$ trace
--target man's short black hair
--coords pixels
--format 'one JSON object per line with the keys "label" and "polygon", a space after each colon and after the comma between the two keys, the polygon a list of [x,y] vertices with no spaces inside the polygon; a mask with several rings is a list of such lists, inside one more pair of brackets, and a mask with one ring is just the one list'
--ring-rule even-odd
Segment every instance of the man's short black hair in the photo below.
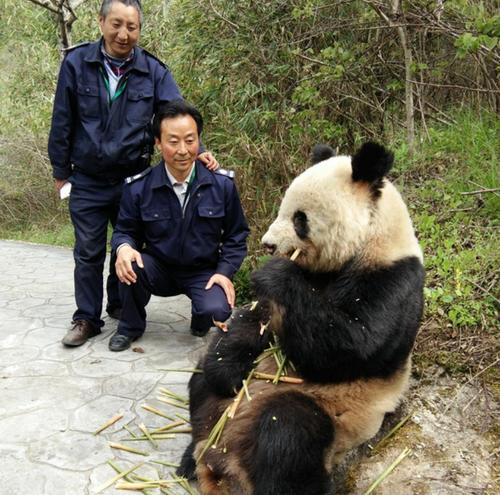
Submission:
{"label": "man's short black hair", "polygon": [[197,127],[198,137],[200,137],[203,127],[203,120],[200,112],[195,107],[190,105],[179,99],[173,100],[160,106],[154,117],[152,126],[153,134],[156,138],[161,139],[161,123],[166,118],[172,118],[181,115],[190,115],[195,120]]}

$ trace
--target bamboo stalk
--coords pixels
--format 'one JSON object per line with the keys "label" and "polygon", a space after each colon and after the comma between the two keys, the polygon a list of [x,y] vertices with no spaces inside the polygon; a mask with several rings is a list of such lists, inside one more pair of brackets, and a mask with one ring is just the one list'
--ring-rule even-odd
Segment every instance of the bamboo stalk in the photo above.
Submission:
{"label": "bamboo stalk", "polygon": [[158,444],[157,443],[152,437],[150,433],[146,427],[145,424],[141,423],[140,425],[139,423],[139,427],[144,434],[156,450],[158,448]]}
{"label": "bamboo stalk", "polygon": [[206,452],[211,446],[216,447],[217,444],[213,442],[216,438],[220,438],[220,434],[222,431],[228,418],[228,414],[231,407],[232,406],[228,406],[221,416],[216,424],[212,430],[206,442],[205,446],[196,461],[198,463]]}
{"label": "bamboo stalk", "polygon": [[113,448],[126,451],[132,453],[139,454],[137,455],[149,456],[149,453],[137,450],[127,446],[117,443],[113,442],[109,442],[109,447]]}
{"label": "bamboo stalk", "polygon": [[133,437],[137,437],[137,435],[126,425],[121,426]]}
{"label": "bamboo stalk", "polygon": [[183,477],[178,477],[177,475],[173,474],[172,475],[173,480],[179,483],[179,485],[187,491],[189,495],[199,495],[198,492],[192,489],[187,479]]}
{"label": "bamboo stalk", "polygon": [[180,414],[179,413],[175,413],[175,416],[179,418],[185,422],[186,424],[190,424],[190,420],[186,418]]}
{"label": "bamboo stalk", "polygon": [[188,406],[183,404],[177,403],[168,399],[166,399],[162,397],[157,397],[157,401],[158,400],[167,404],[172,405],[179,408],[186,409],[184,410],[189,410],[189,408]]}
{"label": "bamboo stalk", "polygon": [[98,489],[98,493],[102,492],[103,491],[114,483],[122,478],[126,477],[126,476],[139,467],[145,463],[141,462],[124,471],[119,472],[118,474],[109,480],[105,483]]}
{"label": "bamboo stalk", "polygon": [[107,428],[116,422],[123,417],[123,413],[119,413],[93,433],[96,435],[103,431],[103,430]]}
{"label": "bamboo stalk", "polygon": [[228,413],[228,418],[234,418],[234,416],[238,407],[242,400],[245,393],[245,389],[243,386],[239,391],[235,398],[233,403],[230,407],[230,409]]}
{"label": "bamboo stalk", "polygon": [[243,380],[242,385],[243,383],[243,387],[247,400],[249,401],[253,400],[252,399],[249,392],[248,387],[247,380]]}
{"label": "bamboo stalk", "polygon": [[155,460],[151,460],[150,462],[162,465],[169,467],[176,467],[176,468],[180,466],[180,464],[178,464],[170,462]]}
{"label": "bamboo stalk", "polygon": [[298,257],[301,252],[301,248],[297,248],[294,252],[290,257],[290,260],[293,261]]}
{"label": "bamboo stalk", "polygon": [[153,407],[146,404],[142,404],[141,407],[146,410],[155,414],[163,417],[171,421],[174,421],[174,418],[171,417],[159,410],[154,408]]}
{"label": "bamboo stalk", "polygon": [[159,371],[172,372],[179,372],[198,373],[203,373],[203,370],[199,369],[159,369]]}
{"label": "bamboo stalk", "polygon": [[[294,384],[301,384],[305,381],[301,378],[292,377],[286,376],[280,376],[278,381]],[[266,374],[268,373],[255,372],[254,374],[254,378],[261,379],[270,380],[274,380],[275,376],[276,375]]]}
{"label": "bamboo stalk", "polygon": [[185,421],[181,420],[177,420],[179,421],[175,421],[164,426],[151,431],[152,434],[159,433],[166,431],[178,426],[185,424]]}
{"label": "bamboo stalk", "polygon": [[270,319],[266,324],[260,323],[260,329],[259,334],[262,336],[266,330],[267,330],[269,325],[271,321]]}
{"label": "bamboo stalk", "polygon": [[171,481],[161,480],[147,482],[126,482],[118,483],[115,487],[115,489],[122,490],[140,490],[150,488],[166,487],[170,486]]}
{"label": "bamboo stalk", "polygon": [[[118,473],[120,473],[122,470],[115,464],[110,460],[107,460],[108,464]],[[142,491],[144,495],[152,495],[151,492],[150,492],[145,489],[142,490]],[[131,476],[127,475],[124,478],[128,481],[132,482],[133,480]]]}
{"label": "bamboo stalk", "polygon": [[416,408],[415,408],[406,416],[386,434],[369,452],[369,456],[374,456],[377,452],[377,447],[378,449],[382,445],[398,430],[410,419],[414,412],[415,412]]}
{"label": "bamboo stalk", "polygon": [[394,469],[411,451],[409,448],[405,448],[399,455],[383,473],[375,481],[368,489],[363,495],[369,495]]}
{"label": "bamboo stalk", "polygon": [[[157,440],[166,439],[171,439],[175,438],[175,436],[172,432],[168,434],[154,434],[150,435],[153,439]],[[141,436],[139,436],[128,438],[124,438],[120,440],[124,441],[142,441],[149,440],[149,438],[145,435]]]}
{"label": "bamboo stalk", "polygon": [[286,358],[280,350],[279,352],[279,363],[277,371],[273,379],[273,383],[276,385],[282,376],[282,375],[286,375],[285,370]]}
{"label": "bamboo stalk", "polygon": [[160,392],[170,397],[171,398],[183,403],[187,405],[189,402],[190,401],[186,398],[170,391],[164,388],[159,388]]}

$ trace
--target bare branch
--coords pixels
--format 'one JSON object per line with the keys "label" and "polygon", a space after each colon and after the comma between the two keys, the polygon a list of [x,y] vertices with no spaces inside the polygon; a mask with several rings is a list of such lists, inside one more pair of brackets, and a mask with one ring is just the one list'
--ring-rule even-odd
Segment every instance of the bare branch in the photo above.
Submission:
{"label": "bare branch", "polygon": [[56,14],[60,14],[60,9],[55,6],[54,5],[50,0],[27,0],[33,3],[43,7]]}
{"label": "bare branch", "polygon": [[229,24],[236,29],[239,29],[239,26],[223,16],[223,15],[218,12],[214,6],[212,0],[209,1],[210,5],[214,13],[224,21]]}

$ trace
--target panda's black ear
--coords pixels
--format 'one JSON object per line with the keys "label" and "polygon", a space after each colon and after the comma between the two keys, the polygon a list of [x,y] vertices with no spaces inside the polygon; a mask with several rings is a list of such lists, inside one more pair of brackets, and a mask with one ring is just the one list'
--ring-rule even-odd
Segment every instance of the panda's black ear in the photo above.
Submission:
{"label": "panda's black ear", "polygon": [[314,146],[312,152],[311,165],[314,165],[320,162],[328,159],[336,155],[335,151],[329,145],[319,144]]}
{"label": "panda's black ear", "polygon": [[352,177],[353,181],[365,181],[371,183],[378,183],[388,173],[392,166],[394,157],[393,153],[381,145],[373,142],[364,143],[352,158]]}

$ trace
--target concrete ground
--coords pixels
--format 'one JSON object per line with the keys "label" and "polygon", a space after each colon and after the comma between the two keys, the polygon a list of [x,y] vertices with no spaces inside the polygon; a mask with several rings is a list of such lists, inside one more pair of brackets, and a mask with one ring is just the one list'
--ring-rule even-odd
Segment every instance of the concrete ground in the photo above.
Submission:
{"label": "concrete ground", "polygon": [[[189,434],[176,434],[175,438],[158,440],[158,449],[148,441],[125,441],[132,436],[123,426],[127,426],[135,435],[142,435],[139,425],[143,423],[149,431],[167,424],[171,421],[142,407],[145,403],[179,421],[177,414],[188,418],[188,411],[161,401],[157,397],[169,399],[160,388],[187,397],[187,384],[191,373],[164,371],[164,369],[193,369],[206,340],[191,336],[189,331],[190,303],[186,297],[153,298],[147,308],[148,314],[147,332],[126,351],[115,353],[108,351],[108,339],[116,331],[117,321],[106,316],[102,334],[77,348],[65,348],[60,342],[69,327],[74,308],[73,289],[73,257],[70,249],[7,241],[0,241],[0,258],[2,262],[2,282],[0,286],[0,459],[0,495],[34,494],[67,495],[84,495],[98,493],[100,488],[117,473],[107,461],[112,461],[122,470],[144,462],[135,472],[149,478],[167,477],[173,469],[151,461],[178,462],[189,439]],[[109,442],[117,442],[148,453],[144,456],[112,448]],[[93,433],[117,414],[123,414],[122,418],[98,435]],[[110,487],[102,492],[107,494],[127,492]],[[170,490],[176,494],[190,493],[178,487]],[[158,488],[146,490],[151,494],[161,493]]]}

